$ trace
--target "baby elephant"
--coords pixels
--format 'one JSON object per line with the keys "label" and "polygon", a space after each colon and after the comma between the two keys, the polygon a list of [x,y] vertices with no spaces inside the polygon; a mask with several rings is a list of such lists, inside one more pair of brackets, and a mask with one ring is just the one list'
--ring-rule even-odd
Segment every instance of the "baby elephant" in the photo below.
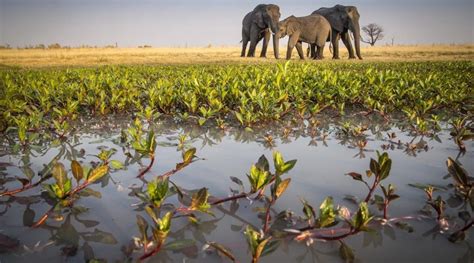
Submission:
{"label": "baby elephant", "polygon": [[309,15],[311,16],[299,17],[291,16],[280,22],[279,23],[279,31],[277,34],[278,37],[282,38],[288,35],[289,37],[286,59],[291,59],[292,50],[296,46],[299,55],[301,59],[304,59],[304,55],[302,46],[302,42],[304,42],[317,47],[317,52],[313,58],[318,59],[323,59],[323,52],[326,41],[330,39],[331,27],[328,21],[322,15]]}

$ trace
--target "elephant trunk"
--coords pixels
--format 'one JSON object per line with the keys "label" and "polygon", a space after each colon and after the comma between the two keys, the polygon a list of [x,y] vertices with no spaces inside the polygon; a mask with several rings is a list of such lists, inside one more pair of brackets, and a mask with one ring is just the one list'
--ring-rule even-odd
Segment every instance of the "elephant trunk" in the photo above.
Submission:
{"label": "elephant trunk", "polygon": [[273,34],[273,44],[274,54],[276,59],[279,59],[279,44],[280,34],[277,30],[276,33]]}
{"label": "elephant trunk", "polygon": [[360,50],[360,29],[358,21],[355,21],[353,25],[354,43],[356,54],[359,59],[363,59],[362,58]]}

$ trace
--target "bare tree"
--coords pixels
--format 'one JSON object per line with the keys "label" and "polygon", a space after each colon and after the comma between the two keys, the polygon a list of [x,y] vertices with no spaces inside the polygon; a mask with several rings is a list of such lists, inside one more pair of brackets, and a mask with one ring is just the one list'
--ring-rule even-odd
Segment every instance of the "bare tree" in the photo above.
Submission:
{"label": "bare tree", "polygon": [[374,23],[372,23],[363,27],[362,30],[367,36],[367,39],[361,38],[361,40],[362,42],[370,44],[372,47],[378,40],[382,40],[384,36],[384,31],[382,27],[381,26]]}

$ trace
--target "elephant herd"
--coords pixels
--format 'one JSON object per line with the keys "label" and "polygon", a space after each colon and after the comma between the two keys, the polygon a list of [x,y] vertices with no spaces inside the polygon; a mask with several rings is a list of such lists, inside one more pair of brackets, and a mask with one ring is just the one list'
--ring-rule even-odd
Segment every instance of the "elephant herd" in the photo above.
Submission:
{"label": "elephant herd", "polygon": [[[302,43],[309,44],[308,56],[314,59],[322,59],[325,42],[330,41],[333,46],[333,59],[339,59],[339,40],[342,40],[348,51],[350,59],[358,58],[362,59],[360,52],[360,31],[359,20],[360,16],[356,7],[352,6],[334,5],[336,6],[328,8],[324,7],[315,11],[308,16],[300,17],[291,16],[281,21],[280,20],[280,10],[279,6],[272,4],[260,4],[252,11],[245,16],[242,23],[242,49],[241,56],[244,57],[246,52],[247,46],[250,42],[247,57],[254,57],[257,44],[263,39],[263,45],[260,57],[266,57],[267,49],[270,39],[270,37],[273,33],[273,45],[275,58],[279,59],[279,39],[288,35],[289,38],[288,43],[286,59],[291,59],[292,49],[296,48],[301,59],[304,59],[304,55]],[[353,32],[353,37],[355,49],[355,55],[352,45],[349,31]]]}

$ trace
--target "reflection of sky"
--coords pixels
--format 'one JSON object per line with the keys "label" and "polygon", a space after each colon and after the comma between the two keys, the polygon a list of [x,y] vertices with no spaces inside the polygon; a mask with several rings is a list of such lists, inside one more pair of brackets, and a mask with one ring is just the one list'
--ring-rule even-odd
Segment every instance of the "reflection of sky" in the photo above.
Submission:
{"label": "reflection of sky", "polygon": [[[84,0],[0,0],[0,44],[9,44],[13,46],[43,43],[47,44],[56,42],[66,45],[104,45],[118,42],[119,46],[134,46],[146,44],[157,46],[171,46],[238,45],[241,37],[241,21],[244,15],[258,3],[253,1],[231,0],[203,0],[199,1],[185,0],[106,0],[100,1]],[[382,42],[390,42],[393,36],[395,43],[445,43],[474,42],[474,2],[470,0],[396,0],[365,0],[343,2],[348,5],[356,5],[361,15],[361,26],[375,21],[386,29],[386,39]],[[282,19],[290,15],[302,16],[308,14],[322,6],[332,6],[343,1],[281,0],[272,2],[281,7]]]}

